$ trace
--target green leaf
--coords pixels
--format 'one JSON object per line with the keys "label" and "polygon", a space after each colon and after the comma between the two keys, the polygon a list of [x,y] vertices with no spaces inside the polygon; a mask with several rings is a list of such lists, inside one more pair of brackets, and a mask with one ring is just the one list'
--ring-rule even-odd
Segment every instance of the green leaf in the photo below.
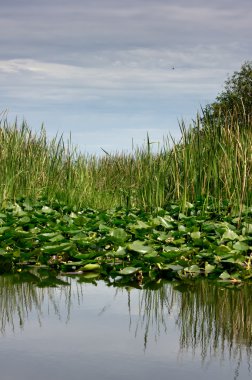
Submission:
{"label": "green leaf", "polygon": [[120,257],[118,258],[126,256],[127,253],[126,252],[125,248],[120,246],[119,247],[115,253],[114,254],[115,257]]}
{"label": "green leaf", "polygon": [[127,266],[129,267],[126,267],[121,270],[120,269],[120,273],[119,271],[120,275],[131,275],[136,273],[140,271],[139,270],[142,268],[138,268]]}
{"label": "green leaf", "polygon": [[52,242],[57,242],[61,241],[65,239],[63,235],[61,234],[57,234],[56,236],[49,239],[51,243]]}
{"label": "green leaf", "polygon": [[163,246],[163,251],[166,252],[172,252],[176,251],[174,252],[179,252],[180,249],[178,247],[174,246],[165,246],[164,248]]}
{"label": "green leaf", "polygon": [[200,231],[194,231],[196,232],[191,232],[191,234],[190,234],[192,239],[194,240],[199,239],[200,239],[201,235]]}
{"label": "green leaf", "polygon": [[110,231],[110,235],[113,239],[115,241],[120,243],[124,243],[126,241],[127,237],[127,233],[121,228],[115,228]]}
{"label": "green leaf", "polygon": [[23,217],[19,219],[19,224],[26,224],[30,223],[31,220],[30,217],[26,216]]}
{"label": "green leaf", "polygon": [[132,229],[149,229],[150,227],[150,225],[140,220],[138,220],[136,224],[132,225],[131,226]]}
{"label": "green leaf", "polygon": [[58,232],[51,232],[47,233],[42,233],[37,237],[42,237],[48,239],[49,239],[58,235]]}
{"label": "green leaf", "polygon": [[10,230],[10,227],[0,227],[0,235],[4,234],[6,231]]}
{"label": "green leaf", "polygon": [[85,233],[81,232],[78,232],[80,233],[76,233],[72,238],[71,236],[71,240],[76,241],[74,240],[78,241],[85,240],[87,239],[87,235]]}
{"label": "green leaf", "polygon": [[43,206],[41,210],[42,212],[46,214],[50,214],[54,212],[55,211],[51,208],[47,206]]}
{"label": "green leaf", "polygon": [[101,254],[99,253],[94,252],[90,253],[79,253],[74,255],[75,258],[80,260],[84,260],[93,259]]}
{"label": "green leaf", "polygon": [[200,273],[200,269],[198,265],[193,265],[188,268],[185,268],[185,271],[193,274],[198,274]]}
{"label": "green leaf", "polygon": [[225,280],[229,280],[231,277],[227,271],[224,271],[224,273],[223,271],[219,277],[221,279],[225,281]]}
{"label": "green leaf", "polygon": [[72,244],[70,243],[62,243],[58,245],[54,245],[50,246],[49,245],[45,246],[42,247],[42,251],[49,254],[53,253],[57,253],[62,251],[66,251],[72,248]]}
{"label": "green leaf", "polygon": [[159,266],[160,270],[171,270],[176,272],[183,269],[184,268],[180,265],[172,264],[167,264],[165,265],[161,265]]}
{"label": "green leaf", "polygon": [[205,274],[208,274],[213,272],[216,266],[214,265],[212,265],[206,262],[205,265]]}
{"label": "green leaf", "polygon": [[149,252],[153,251],[153,248],[149,246],[143,245],[141,241],[140,241],[137,240],[132,243],[128,244],[128,249],[135,252],[143,254],[149,253]]}
{"label": "green leaf", "polygon": [[[157,219],[159,219],[160,223],[165,229],[172,230],[174,228],[173,224],[169,223],[165,218],[159,216]],[[173,219],[169,220],[171,221],[172,220],[173,222]]]}
{"label": "green leaf", "polygon": [[239,238],[239,236],[233,231],[229,229],[227,230],[226,230],[222,236],[222,240],[238,240]]}
{"label": "green leaf", "polygon": [[146,259],[151,259],[157,257],[158,253],[154,251],[151,252],[144,255],[145,260]]}
{"label": "green leaf", "polygon": [[227,254],[231,252],[231,248],[227,246],[223,245],[219,245],[221,246],[217,246],[215,249],[215,253],[218,255],[222,256]]}
{"label": "green leaf", "polygon": [[247,251],[249,248],[249,246],[245,243],[241,241],[237,241],[239,242],[236,242],[233,246],[234,249],[240,251]]}
{"label": "green leaf", "polygon": [[101,267],[99,264],[93,264],[89,263],[91,264],[86,264],[86,265],[80,268],[80,270],[85,271],[99,271]]}
{"label": "green leaf", "polygon": [[183,232],[187,232],[187,228],[183,225],[178,225],[178,231]]}

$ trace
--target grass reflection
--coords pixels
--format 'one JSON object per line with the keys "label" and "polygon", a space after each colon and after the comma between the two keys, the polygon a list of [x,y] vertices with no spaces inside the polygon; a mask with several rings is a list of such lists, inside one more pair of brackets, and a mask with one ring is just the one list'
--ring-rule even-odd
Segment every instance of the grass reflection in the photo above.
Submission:
{"label": "grass reflection", "polygon": [[247,363],[249,374],[251,371],[250,364],[252,356],[252,286],[246,283],[240,288],[226,286],[222,283],[216,283],[200,280],[181,284],[164,284],[157,293],[147,289],[140,293],[139,312],[139,319],[136,329],[137,334],[140,326],[144,331],[144,347],[147,348],[149,335],[153,333],[153,327],[155,332],[156,337],[167,330],[167,323],[170,313],[175,319],[175,323],[179,330],[179,349],[180,356],[187,352],[192,352],[192,356],[200,354],[202,363],[212,358],[227,359],[234,361],[236,367],[234,375],[234,379],[239,379],[239,368],[244,359]]}
{"label": "grass reflection", "polygon": [[182,351],[191,348],[195,351],[198,347],[202,354],[202,360],[206,357],[208,353],[216,353],[221,348],[222,353],[226,350],[232,355],[239,355],[239,347],[246,347],[251,353],[252,343],[252,286],[244,284],[242,289],[232,288],[225,288],[219,284],[210,284],[204,280],[191,284],[188,291],[181,292],[179,311],[177,319],[177,324],[180,330],[180,346]]}
{"label": "grass reflection", "polygon": [[[193,355],[200,354],[203,362],[218,355],[222,359],[235,359],[237,364],[236,379],[239,374],[239,365],[245,353],[249,364],[252,354],[252,286],[246,283],[239,288],[229,288],[221,284],[199,280],[186,283],[159,283],[159,288],[155,290],[149,289],[139,290],[138,297],[138,315],[135,328],[130,317],[131,329],[133,326],[136,336],[143,333],[145,350],[148,346],[150,337],[154,335],[156,339],[162,334],[169,336],[168,322],[170,318],[174,319],[174,324],[178,327],[180,353],[191,351]],[[24,272],[13,275],[0,275],[0,331],[3,335],[9,328],[13,330],[23,328],[31,313],[41,324],[46,312],[50,316],[55,315],[62,320],[63,316],[67,322],[70,318],[71,310],[75,305],[83,303],[84,288],[86,284],[81,282],[81,276],[77,281],[73,278],[67,277],[58,278],[53,275],[49,276],[42,271]],[[117,289],[115,299],[119,296],[128,297],[128,303],[129,313],[131,310],[131,292]]]}
{"label": "grass reflection", "polygon": [[[35,314],[37,320],[40,326],[46,309],[47,315],[54,314],[60,319],[62,318],[62,311],[63,309],[67,320],[69,319],[71,304],[71,282],[60,280],[54,276],[48,277],[37,271],[35,272],[25,272],[8,275],[0,275],[0,333],[4,334],[7,328],[11,328],[13,332],[18,328],[22,330],[31,313]],[[60,287],[55,288],[56,284],[60,284]]]}

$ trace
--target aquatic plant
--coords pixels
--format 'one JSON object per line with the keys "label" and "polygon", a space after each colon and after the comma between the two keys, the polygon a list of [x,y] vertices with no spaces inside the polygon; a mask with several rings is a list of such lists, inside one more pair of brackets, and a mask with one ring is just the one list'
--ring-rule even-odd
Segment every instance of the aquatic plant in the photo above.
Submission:
{"label": "aquatic plant", "polygon": [[157,207],[164,207],[172,202],[179,202],[183,210],[187,203],[201,200],[206,206],[210,203],[218,211],[225,201],[230,209],[242,210],[243,205],[250,206],[252,201],[252,169],[251,120],[247,115],[239,116],[235,113],[222,114],[218,119],[205,116],[204,123],[199,115],[189,128],[181,121],[181,140],[176,142],[172,137],[164,139],[163,143],[155,152],[149,137],[145,146],[134,148],[131,153],[108,153],[98,156],[81,153],[69,142],[65,143],[62,137],[48,140],[44,128],[37,134],[33,133],[24,121],[20,127],[15,123],[11,126],[6,119],[2,119],[0,125],[0,202],[4,205],[5,201],[14,201],[22,196],[32,199],[44,198],[49,202],[58,201],[65,205],[77,209],[88,207],[99,209],[105,209],[113,207],[138,208],[151,211]]}
{"label": "aquatic plant", "polygon": [[180,279],[195,278],[199,276],[214,278],[218,277],[223,281],[239,284],[243,280],[249,280],[252,276],[251,262],[252,232],[252,209],[248,208],[233,214],[226,214],[226,209],[221,213],[217,213],[209,207],[202,212],[202,204],[187,204],[186,212],[182,213],[179,205],[171,204],[167,210],[159,208],[149,213],[140,209],[129,210],[120,208],[101,211],[90,209],[75,211],[58,203],[48,206],[43,200],[32,203],[26,199],[17,203],[7,203],[0,213],[0,267],[2,272],[22,270],[30,265],[68,273],[95,273],[106,278],[111,278],[118,284],[134,283],[138,286],[162,278],[175,278]]}

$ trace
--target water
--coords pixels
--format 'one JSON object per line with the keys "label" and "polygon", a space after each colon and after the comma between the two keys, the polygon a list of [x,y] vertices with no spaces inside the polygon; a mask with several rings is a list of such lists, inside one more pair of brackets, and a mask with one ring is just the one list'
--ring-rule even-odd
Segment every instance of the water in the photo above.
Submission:
{"label": "water", "polygon": [[102,281],[83,282],[82,277],[60,277],[61,283],[54,287],[44,286],[51,281],[38,282],[36,274],[0,275],[0,378],[4,380],[39,380],[52,379],[57,380],[138,379],[176,380],[185,379],[238,379],[245,380],[251,378],[252,336],[252,285],[245,285],[240,288],[227,288],[222,285],[200,281],[184,285],[176,283],[160,283],[157,290],[125,288],[117,288]]}

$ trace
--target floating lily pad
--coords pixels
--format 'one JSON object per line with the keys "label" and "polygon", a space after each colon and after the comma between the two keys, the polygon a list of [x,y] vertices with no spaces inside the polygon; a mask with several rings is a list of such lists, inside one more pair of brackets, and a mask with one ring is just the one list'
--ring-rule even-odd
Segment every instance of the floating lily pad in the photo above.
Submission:
{"label": "floating lily pad", "polygon": [[131,275],[136,273],[140,271],[139,270],[142,268],[128,267],[130,266],[126,267],[121,270],[120,269],[120,273],[119,271],[120,275]]}
{"label": "floating lily pad", "polygon": [[84,265],[84,266],[80,268],[80,270],[85,271],[99,271],[101,267],[99,264],[88,264]]}
{"label": "floating lily pad", "polygon": [[135,241],[127,246],[129,250],[139,253],[144,254],[148,253],[154,250],[153,249],[153,248],[149,246],[145,245],[143,245],[141,241]]}

